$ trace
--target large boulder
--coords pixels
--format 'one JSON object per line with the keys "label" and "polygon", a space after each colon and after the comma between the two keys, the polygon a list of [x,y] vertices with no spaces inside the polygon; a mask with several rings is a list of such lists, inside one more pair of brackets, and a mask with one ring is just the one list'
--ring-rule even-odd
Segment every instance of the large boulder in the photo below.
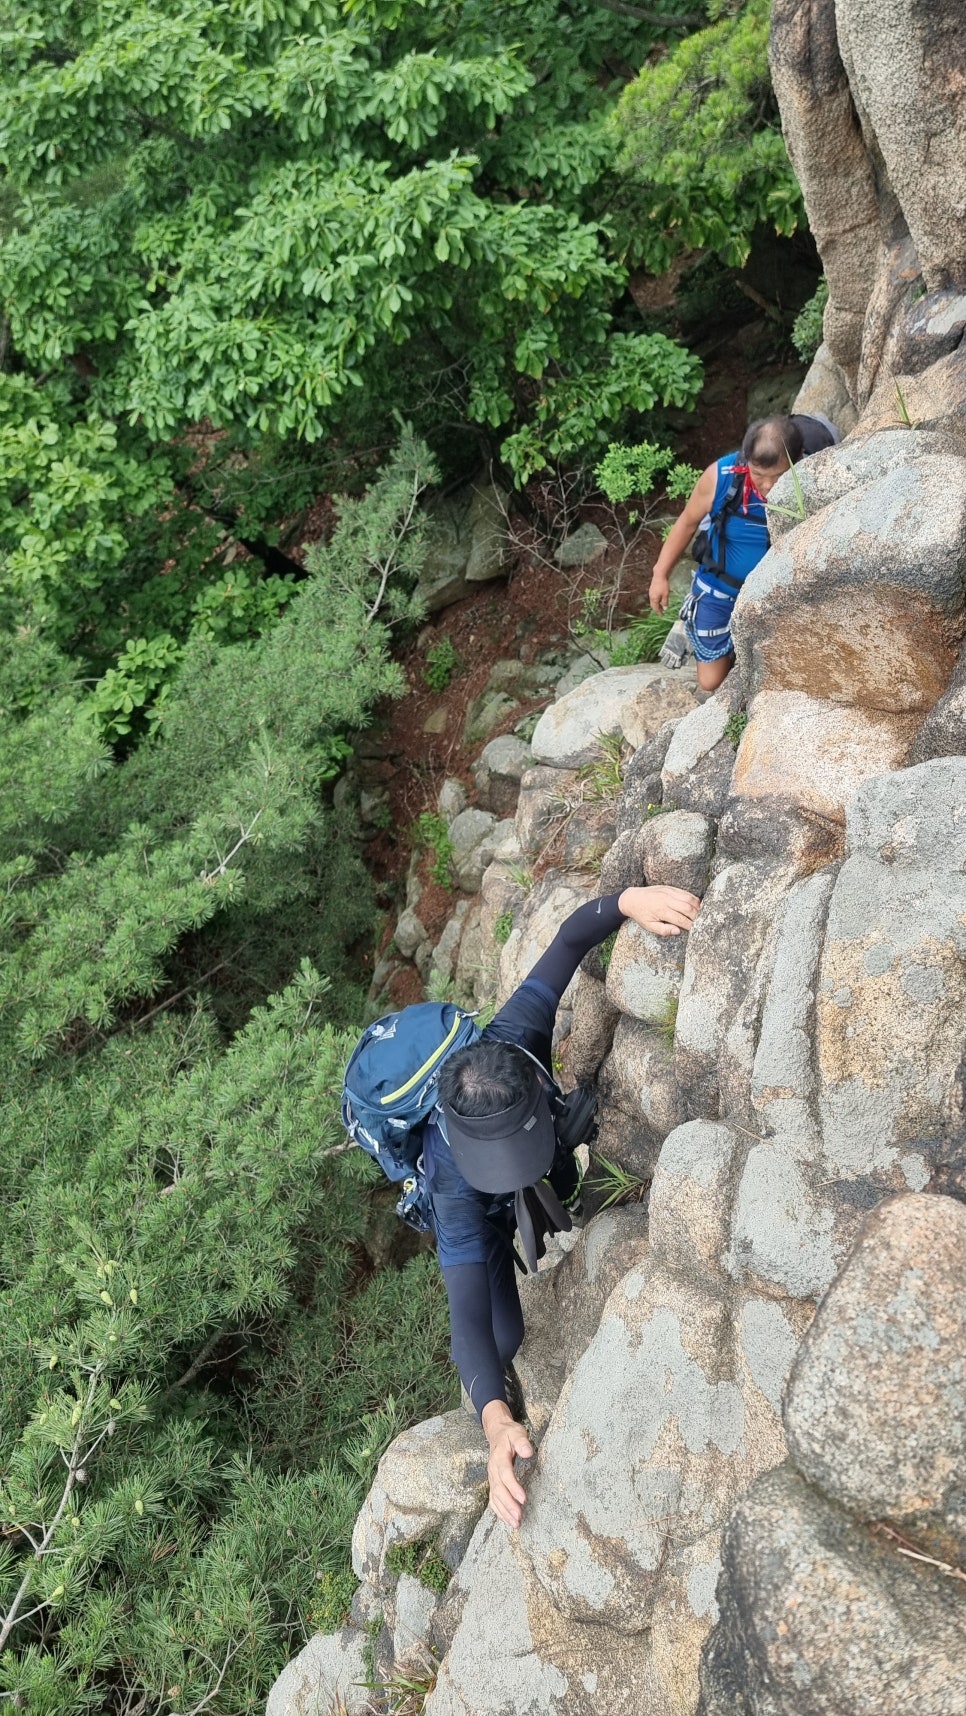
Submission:
{"label": "large boulder", "polygon": [[[736,653],[749,698],[764,690],[802,693],[813,699],[872,714],[922,717],[944,689],[955,659],[954,640],[962,625],[966,563],[966,459],[949,454],[923,454],[856,488],[802,522],[771,549],[746,580],[733,617]],[[801,726],[798,745],[809,745],[808,726]]]}
{"label": "large boulder", "polygon": [[270,1691],[266,1716],[330,1716],[334,1709],[348,1716],[364,1716],[370,1707],[368,1689],[365,1683],[369,1676],[366,1666],[366,1634],[358,1629],[345,1629],[333,1635],[316,1634],[286,1666]]}
{"label": "large boulder", "polygon": [[735,761],[735,747],[726,735],[731,712],[727,696],[723,693],[711,698],[678,721],[668,747],[661,772],[662,803],[710,817],[719,817],[727,799]]}
{"label": "large boulder", "polygon": [[486,745],[473,767],[474,780],[481,806],[502,818],[515,812],[521,781],[532,760],[531,746],[515,735],[511,734],[496,738]]}
{"label": "large boulder", "polygon": [[506,516],[506,496],[496,488],[480,485],[432,500],[427,509],[429,516],[428,547],[416,592],[428,612],[434,612],[466,596],[473,584],[500,576],[504,568],[508,539]]}
{"label": "large boulder", "polygon": [[[544,710],[533,735],[532,748],[536,761],[562,769],[581,768],[601,759],[601,735],[624,735],[628,730],[633,733],[635,746],[641,743],[665,721],[681,711],[665,704],[675,698],[674,683],[659,664],[610,668],[575,687]],[[657,706],[646,694],[655,681],[667,682],[668,689]],[[687,692],[688,702],[693,697],[689,687]]]}
{"label": "large boulder", "polygon": [[633,920],[626,920],[618,931],[607,970],[606,985],[608,998],[621,1012],[653,1025],[673,1028],[677,999],[681,987],[688,937],[685,931],[665,938],[644,930]]}
{"label": "large boulder", "polygon": [[433,1540],[442,1558],[452,1567],[458,1564],[488,1497],[486,1470],[488,1449],[478,1420],[460,1409],[422,1422],[398,1436],[380,1460],[375,1479],[356,1522],[352,1542],[353,1568],[358,1578],[378,1587],[385,1576],[385,1559],[389,1548]]}
{"label": "large boulder", "polygon": [[760,956],[771,933],[784,898],[795,879],[793,870],[766,858],[754,862],[730,864],[718,873],[705,894],[702,909],[687,939],[687,955],[675,1022],[675,1071],[691,1115],[718,1118],[727,1038],[752,985]]}
{"label": "large boulder", "polygon": [[528,1419],[537,1435],[544,1433],[566,1378],[593,1338],[610,1293],[627,1272],[644,1261],[648,1248],[646,1214],[639,1205],[605,1210],[578,1234],[574,1245],[554,1268],[520,1280],[520,1290],[525,1316],[526,1338],[514,1362],[523,1388]]}
{"label": "large boulder", "polygon": [[858,792],[849,811],[846,858],[832,893],[818,980],[815,1035],[819,1081],[818,1108],[822,1123],[828,1176],[863,1177],[884,1190],[921,1189],[937,1159],[938,1141],[957,1113],[962,1043],[961,1019],[966,1003],[966,879],[962,867],[966,836],[966,758],[945,758],[868,781]]}
{"label": "large boulder", "polygon": [[966,1206],[949,1198],[907,1194],[885,1202],[866,1218],[847,1266],[825,1296],[797,1359],[784,1407],[790,1452],[800,1472],[827,1495],[867,1522],[886,1521],[927,1553],[960,1566],[966,1561],[966,1495],[962,1486],[966,1459]]}
{"label": "large boulder", "polygon": [[459,1599],[461,1614],[448,1651],[441,1664],[437,1684],[424,1703],[425,1716],[601,1716],[638,1716],[652,1680],[647,1639],[617,1637],[607,1629],[577,1626],[557,1611],[529,1572],[514,1540],[490,1515],[481,1524],[457,1583],[466,1578]]}
{"label": "large boulder", "polygon": [[723,1570],[717,1594],[722,1617],[705,1647],[701,1668],[700,1716],[911,1716],[966,1716],[966,1607],[959,1587],[935,1568],[900,1557],[885,1541],[873,1539],[851,1515],[824,1498],[791,1469],[784,1466],[760,1479],[736,1507],[723,1538]]}
{"label": "large boulder", "polygon": [[[662,1587],[667,1559],[700,1545],[707,1562],[714,1561],[716,1546],[707,1539],[758,1470],[756,1451],[746,1438],[744,1402],[730,1350],[729,1313],[723,1301],[663,1271],[645,1266],[631,1270],[612,1292],[596,1333],[569,1377],[542,1445],[520,1542],[540,1581],[561,1614],[623,1634],[647,1632]],[[694,1612],[691,1619],[702,1634],[711,1621]]]}

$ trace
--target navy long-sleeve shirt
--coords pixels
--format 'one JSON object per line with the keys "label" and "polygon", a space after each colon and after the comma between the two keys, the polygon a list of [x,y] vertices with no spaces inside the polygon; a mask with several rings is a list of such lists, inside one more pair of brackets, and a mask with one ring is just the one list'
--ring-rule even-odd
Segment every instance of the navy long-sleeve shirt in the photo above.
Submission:
{"label": "navy long-sleeve shirt", "polygon": [[[506,1252],[506,1239],[512,1223],[513,1193],[495,1197],[472,1188],[458,1170],[440,1127],[431,1120],[424,1131],[423,1156],[437,1246],[449,1298],[453,1356],[464,1384],[479,1412],[492,1399],[506,1399],[503,1366],[495,1335],[490,1281],[494,1256]],[[587,902],[566,919],[550,946],[482,1034],[482,1041],[498,1040],[522,1046],[552,1073],[552,1033],[558,1004],[583,956],[624,922],[616,894]]]}

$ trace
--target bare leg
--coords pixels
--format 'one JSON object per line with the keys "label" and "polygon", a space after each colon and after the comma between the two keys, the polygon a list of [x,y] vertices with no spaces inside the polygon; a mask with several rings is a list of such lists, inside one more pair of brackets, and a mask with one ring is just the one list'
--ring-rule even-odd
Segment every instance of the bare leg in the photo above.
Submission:
{"label": "bare leg", "polygon": [[711,662],[696,662],[698,687],[703,691],[710,692],[715,690],[721,685],[734,664],[734,656],[730,654]]}

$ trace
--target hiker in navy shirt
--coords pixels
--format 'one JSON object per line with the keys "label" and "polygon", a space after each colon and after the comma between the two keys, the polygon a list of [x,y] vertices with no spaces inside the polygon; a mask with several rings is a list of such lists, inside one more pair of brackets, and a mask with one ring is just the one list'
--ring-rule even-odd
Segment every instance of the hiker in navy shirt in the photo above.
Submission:
{"label": "hiker in navy shirt", "polygon": [[740,450],[724,455],[703,472],[682,512],[670,530],[653,569],[648,597],[653,611],[663,614],[668,608],[670,572],[700,530],[698,564],[678,622],[660,655],[667,666],[680,667],[688,647],[696,659],[699,688],[711,692],[723,682],[735,660],[730,621],[743,582],[770,548],[765,502],[773,487],[794,462],[839,440],[838,430],[825,418],[798,415],[762,419],[748,427]]}
{"label": "hiker in navy shirt", "polygon": [[690,929],[701,904],[696,897],[677,888],[645,886],[588,902],[568,917],[547,950],[474,1045],[452,1054],[440,1073],[438,1118],[425,1124],[423,1157],[437,1247],[449,1299],[453,1358],[489,1441],[490,1502],[496,1514],[510,1526],[519,1526],[526,1495],[514,1473],[514,1460],[533,1453],[523,1425],[516,1420],[507,1399],[507,1371],[523,1337],[523,1321],[511,1245],[522,1189],[537,1186],[549,1205],[571,1203],[580,1187],[576,1160],[560,1150],[540,1068],[551,1076],[551,1045],[556,1008],[583,956],[629,918],[658,936],[675,936]]}

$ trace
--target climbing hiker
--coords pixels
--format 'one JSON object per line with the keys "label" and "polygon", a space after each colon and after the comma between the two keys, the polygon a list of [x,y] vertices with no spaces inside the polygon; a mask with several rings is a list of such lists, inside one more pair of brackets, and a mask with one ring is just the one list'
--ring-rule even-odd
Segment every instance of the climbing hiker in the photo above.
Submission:
{"label": "climbing hiker", "polygon": [[[526,1495],[513,1467],[534,1452],[521,1419],[522,1403],[512,1362],[524,1335],[523,1315],[517,1285],[514,1234],[521,1239],[532,1269],[543,1252],[545,1233],[570,1229],[579,1198],[580,1170],[574,1153],[596,1104],[560,1098],[552,1076],[552,1037],[557,1006],[584,955],[630,919],[656,936],[673,937],[690,930],[701,904],[695,896],[676,887],[640,886],[588,902],[567,917],[547,950],[482,1033],[457,1009],[418,1003],[371,1026],[348,1063],[342,1113],[349,1132],[403,1185],[400,1213],[422,1195],[436,1244],[449,1302],[452,1358],[489,1442],[490,1506],[511,1527],[519,1526]],[[395,1111],[388,1128],[378,1117],[379,1105]],[[401,1077],[406,1054],[414,1063],[409,1078]],[[419,1041],[433,1021],[437,1036]],[[398,1087],[377,1092],[397,1078]],[[388,1158],[398,1156],[398,1173]]]}
{"label": "climbing hiker", "polygon": [[792,463],[840,440],[839,432],[827,418],[800,414],[767,418],[751,424],[738,451],[724,455],[704,471],[679,518],[672,527],[653,568],[649,592],[651,609],[664,614],[669,602],[669,578],[674,565],[691,544],[697,567],[680,615],[661,652],[661,659],[668,667],[680,667],[688,650],[696,656],[698,687],[709,693],[721,684],[735,661],[730,621],[743,582],[769,549],[769,538],[765,503],[772,489]]}

